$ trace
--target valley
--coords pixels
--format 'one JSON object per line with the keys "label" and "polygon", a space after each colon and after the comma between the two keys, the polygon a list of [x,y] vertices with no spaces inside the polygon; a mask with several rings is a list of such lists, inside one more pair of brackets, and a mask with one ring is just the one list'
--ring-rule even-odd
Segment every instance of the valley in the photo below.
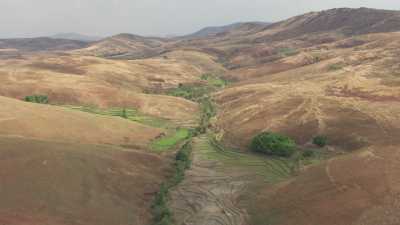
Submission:
{"label": "valley", "polygon": [[[399,171],[400,125],[400,62],[398,55],[400,44],[400,12],[362,8],[356,9],[342,8],[309,13],[275,23],[252,22],[207,28],[191,35],[171,38],[144,37],[130,34],[121,34],[91,41],[66,40],[61,38],[5,39],[0,42],[0,224],[11,225],[284,225],[394,225],[399,224],[400,175]],[[263,132],[281,134],[296,143],[292,154],[285,156],[256,152],[253,148],[254,138]],[[323,138],[324,143],[319,146],[315,137]]]}

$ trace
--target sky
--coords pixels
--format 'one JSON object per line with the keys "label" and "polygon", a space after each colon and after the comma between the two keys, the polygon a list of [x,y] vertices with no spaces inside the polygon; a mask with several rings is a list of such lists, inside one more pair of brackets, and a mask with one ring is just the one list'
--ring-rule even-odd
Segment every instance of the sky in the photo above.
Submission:
{"label": "sky", "polygon": [[400,10],[400,0],[0,0],[0,38],[49,36],[58,33],[73,32],[103,37],[121,33],[130,33],[148,36],[159,36],[188,34],[207,26],[216,26],[230,24],[235,22],[254,21],[274,22],[307,12],[333,8],[346,7],[358,8],[363,7]]}

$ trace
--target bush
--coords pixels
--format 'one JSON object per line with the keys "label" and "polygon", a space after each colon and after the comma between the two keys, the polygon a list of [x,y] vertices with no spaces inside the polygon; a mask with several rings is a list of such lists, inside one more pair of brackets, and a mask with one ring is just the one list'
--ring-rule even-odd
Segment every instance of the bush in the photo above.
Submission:
{"label": "bush", "polygon": [[309,158],[315,156],[315,154],[314,150],[308,149],[306,150],[302,153],[303,158]]}
{"label": "bush", "polygon": [[342,69],[344,66],[342,63],[335,63],[337,64],[333,64],[328,67],[329,72],[330,71],[334,71]]}
{"label": "bush", "polygon": [[251,149],[252,151],[264,153],[269,155],[287,157],[291,156],[294,152],[296,147],[295,141],[290,138],[286,136],[280,134],[265,132],[264,132],[254,137],[251,143]]}
{"label": "bush", "polygon": [[326,146],[328,140],[326,136],[320,136],[322,135],[318,136],[317,136],[313,138],[313,144],[318,145],[316,146],[322,147]]}
{"label": "bush", "polygon": [[23,99],[27,102],[37,103],[44,104],[48,104],[49,101],[47,96],[43,95],[34,95],[30,96],[27,96]]}
{"label": "bush", "polygon": [[128,116],[126,108],[123,108],[122,110],[121,117],[127,119],[128,119]]}

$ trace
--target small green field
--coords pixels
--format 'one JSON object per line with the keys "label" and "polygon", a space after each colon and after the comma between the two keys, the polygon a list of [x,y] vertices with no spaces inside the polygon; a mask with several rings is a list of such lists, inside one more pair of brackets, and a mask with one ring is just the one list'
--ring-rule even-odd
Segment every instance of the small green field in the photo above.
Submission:
{"label": "small green field", "polygon": [[191,133],[189,129],[181,128],[180,128],[173,131],[169,131],[170,134],[167,134],[167,135],[156,140],[151,143],[151,149],[157,152],[161,152],[169,150],[174,149],[174,147],[191,136]]}
{"label": "small green field", "polygon": [[79,106],[67,105],[63,107],[65,107],[69,109],[82,111],[84,112],[101,115],[108,116],[113,116],[120,117],[133,121],[144,124],[149,126],[161,128],[165,128],[171,125],[167,120],[161,118],[153,117],[141,114],[137,110],[128,108],[114,108],[102,109],[97,107],[89,106]]}

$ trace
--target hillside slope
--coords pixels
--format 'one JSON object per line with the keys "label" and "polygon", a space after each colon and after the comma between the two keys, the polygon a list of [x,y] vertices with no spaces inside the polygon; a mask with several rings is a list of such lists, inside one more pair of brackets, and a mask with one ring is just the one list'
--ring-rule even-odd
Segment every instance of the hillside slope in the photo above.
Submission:
{"label": "hillside slope", "polygon": [[165,39],[157,38],[151,38],[130,34],[119,34],[99,41],[90,45],[88,48],[83,49],[76,51],[82,54],[102,57],[109,58],[113,58],[136,59],[145,58],[158,55],[165,50],[164,45],[166,41]]}
{"label": "hillside slope", "polygon": [[38,38],[31,38],[9,39],[0,39],[0,49],[14,49],[20,51],[26,51],[30,52],[41,51],[62,51],[78,49],[86,47],[88,45],[87,42],[75,40],[59,39],[43,37]]}
{"label": "hillside slope", "polygon": [[142,225],[149,224],[151,220],[150,205],[152,197],[165,177],[168,164],[160,157],[133,150],[127,150],[117,147],[97,145],[89,145],[35,140],[15,137],[6,137],[0,136],[0,170],[1,184],[0,195],[2,200],[0,204],[0,223],[11,225],[30,225],[34,224],[53,225],[70,225],[74,224],[91,225],[108,225],[112,224],[129,225],[133,224]]}
{"label": "hillside slope", "polygon": [[161,58],[132,61],[124,61],[108,60],[100,58],[72,55],[37,54],[32,56],[25,56],[21,59],[9,59],[0,61],[1,86],[0,95],[21,99],[29,95],[40,94],[49,96],[50,102],[56,104],[88,105],[106,108],[113,107],[124,107],[137,109],[143,113],[163,118],[183,120],[194,119],[197,109],[197,105],[184,99],[167,96],[144,94],[153,90],[164,90],[177,87],[181,83],[191,83],[199,81],[201,76],[205,72],[201,66],[193,66],[187,63],[174,60]]}
{"label": "hillside slope", "polygon": [[128,145],[142,147],[148,146],[149,142],[161,134],[162,130],[155,128],[145,126],[141,124],[129,121],[116,117],[109,117],[101,116],[75,111],[61,107],[28,103],[8,98],[0,97],[0,102],[2,106],[0,110],[0,136],[28,138],[53,141],[94,144]]}

